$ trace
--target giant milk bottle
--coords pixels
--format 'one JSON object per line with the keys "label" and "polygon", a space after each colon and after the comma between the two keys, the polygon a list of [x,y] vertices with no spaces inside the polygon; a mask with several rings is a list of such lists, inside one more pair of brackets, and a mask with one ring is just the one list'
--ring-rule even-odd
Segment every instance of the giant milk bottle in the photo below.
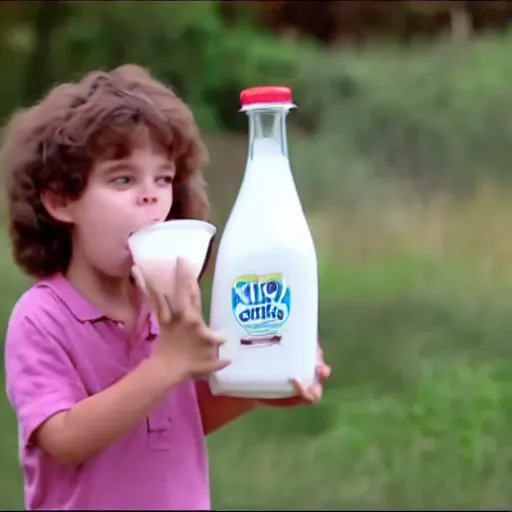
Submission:
{"label": "giant milk bottle", "polygon": [[232,364],[210,376],[210,387],[213,394],[257,398],[283,398],[295,395],[292,379],[297,377],[306,387],[314,382],[315,376],[318,323],[318,289],[317,260],[313,240],[296,189],[288,157],[286,119],[289,110],[294,107],[290,89],[283,87],[257,87],[241,91],[242,111],[247,113],[249,120],[249,147],[245,173],[239,193],[226,225],[219,247],[214,274],[211,308],[210,327],[227,335],[227,341],[220,349],[220,357],[230,359]]}

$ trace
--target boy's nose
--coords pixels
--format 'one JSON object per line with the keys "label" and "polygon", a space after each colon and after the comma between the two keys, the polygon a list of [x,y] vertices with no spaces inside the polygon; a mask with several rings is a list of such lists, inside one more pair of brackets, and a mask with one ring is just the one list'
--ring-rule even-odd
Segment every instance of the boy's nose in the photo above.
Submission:
{"label": "boy's nose", "polygon": [[157,201],[157,197],[153,195],[145,195],[144,197],[143,195],[142,202],[144,204],[155,204]]}
{"label": "boy's nose", "polygon": [[140,206],[149,206],[157,203],[158,201],[158,197],[153,187],[148,187],[144,190],[141,190],[139,195],[138,202]]}
{"label": "boy's nose", "polygon": [[158,201],[158,190],[155,184],[151,180],[147,180],[138,187],[138,201],[139,205],[144,206],[155,205]]}

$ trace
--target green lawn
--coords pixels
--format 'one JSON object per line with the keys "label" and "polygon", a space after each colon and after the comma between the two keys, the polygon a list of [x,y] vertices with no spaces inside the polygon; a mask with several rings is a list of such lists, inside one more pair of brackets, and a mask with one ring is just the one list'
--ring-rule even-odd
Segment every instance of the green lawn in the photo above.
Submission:
{"label": "green lawn", "polygon": [[[318,406],[285,411],[259,410],[210,437],[211,477],[215,508],[360,508],[401,507],[419,508],[506,507],[511,505],[512,447],[509,430],[512,423],[512,318],[509,304],[512,291],[504,266],[492,272],[482,272],[482,263],[499,251],[502,262],[505,249],[500,237],[486,242],[478,258],[476,250],[459,251],[462,233],[472,232],[461,222],[452,243],[440,258],[433,251],[419,250],[417,244],[392,242],[371,257],[356,259],[349,250],[321,253],[321,333],[328,361],[334,369],[323,400]],[[22,507],[20,476],[17,466],[17,439],[14,418],[2,393],[0,400],[0,508]],[[6,248],[0,259],[3,296],[0,302],[0,317],[3,329],[14,301],[26,283],[13,268]],[[400,239],[410,241],[418,229],[417,225]],[[360,225],[360,238],[370,236]],[[473,224],[474,237],[479,234]]]}

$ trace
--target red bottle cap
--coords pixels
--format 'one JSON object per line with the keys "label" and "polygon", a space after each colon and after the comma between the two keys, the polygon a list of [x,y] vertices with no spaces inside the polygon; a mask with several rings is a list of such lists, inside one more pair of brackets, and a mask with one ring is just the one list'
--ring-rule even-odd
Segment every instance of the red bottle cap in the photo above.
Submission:
{"label": "red bottle cap", "polygon": [[256,104],[267,103],[292,103],[292,92],[290,88],[282,86],[264,86],[260,87],[255,87],[246,89],[241,92],[240,97],[242,107]]}

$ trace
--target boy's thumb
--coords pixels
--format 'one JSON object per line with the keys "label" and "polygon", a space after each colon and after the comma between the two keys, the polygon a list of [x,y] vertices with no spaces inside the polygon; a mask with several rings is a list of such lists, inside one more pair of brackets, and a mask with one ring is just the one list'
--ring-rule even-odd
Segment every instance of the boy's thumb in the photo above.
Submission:
{"label": "boy's thumb", "polygon": [[131,270],[132,275],[137,285],[144,293],[149,294],[148,292],[148,288],[146,282],[146,280],[141,268],[139,267],[140,266],[134,265]]}
{"label": "boy's thumb", "polygon": [[163,294],[158,292],[152,285],[151,274],[148,277],[138,265],[134,265],[132,268],[132,275],[137,285],[149,298],[151,307],[158,316],[160,323],[168,323],[171,319],[171,311],[167,299]]}

